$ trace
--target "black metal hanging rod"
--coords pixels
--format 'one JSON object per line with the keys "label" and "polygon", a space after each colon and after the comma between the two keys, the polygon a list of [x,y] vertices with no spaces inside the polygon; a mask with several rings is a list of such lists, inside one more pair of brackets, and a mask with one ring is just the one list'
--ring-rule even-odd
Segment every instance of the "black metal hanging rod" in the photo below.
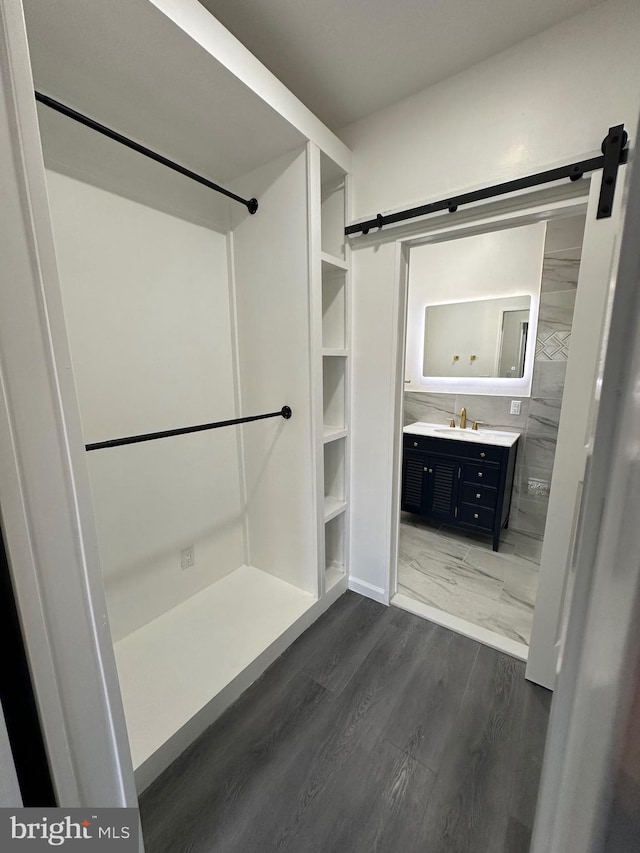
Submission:
{"label": "black metal hanging rod", "polygon": [[125,437],[85,445],[86,451],[90,451],[121,446],[181,435],[226,427],[269,418],[280,417],[287,419],[292,418],[292,409],[285,405],[279,411],[265,414],[234,419],[151,433]]}
{"label": "black metal hanging rod", "polygon": [[386,215],[378,214],[375,218],[347,226],[344,232],[347,237],[360,232],[366,235],[373,228],[378,228],[445,210],[455,213],[460,206],[567,178],[573,181],[579,180],[586,173],[600,169],[604,170],[603,178],[598,208],[597,218],[608,218],[611,214],[618,167],[628,161],[628,151],[625,147],[628,137],[623,124],[610,128],[602,144],[603,155],[470,192],[457,196]]}
{"label": "black metal hanging rod", "polygon": [[250,214],[255,214],[258,209],[258,201],[254,198],[247,200],[196,173],[108,127],[62,103],[35,90],[35,99],[50,108],[159,163],[197,182],[246,206]]}

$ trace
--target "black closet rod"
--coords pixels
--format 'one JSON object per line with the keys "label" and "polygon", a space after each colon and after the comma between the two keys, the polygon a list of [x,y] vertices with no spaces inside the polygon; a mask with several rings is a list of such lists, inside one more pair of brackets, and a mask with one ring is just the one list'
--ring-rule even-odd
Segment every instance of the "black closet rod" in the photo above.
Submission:
{"label": "black closet rod", "polygon": [[119,438],[85,445],[86,451],[90,451],[115,447],[181,435],[220,428],[269,418],[280,417],[287,419],[292,418],[292,409],[286,405],[279,411],[265,414],[234,419],[151,433]]}
{"label": "black closet rod", "polygon": [[254,198],[247,200],[196,173],[108,127],[62,103],[35,90],[35,99],[50,108],[159,163],[197,182],[246,206],[250,214],[255,214],[258,209],[258,201]]}
{"label": "black closet rod", "polygon": [[586,172],[604,169],[597,219],[611,217],[618,165],[628,162],[628,151],[625,147],[628,137],[623,124],[610,128],[602,144],[602,156],[581,161],[463,194],[458,196],[386,215],[378,214],[376,218],[346,226],[344,232],[346,236],[361,232],[366,235],[372,228],[377,228],[445,210],[455,214],[459,206],[472,203],[567,178],[573,181],[579,180]]}

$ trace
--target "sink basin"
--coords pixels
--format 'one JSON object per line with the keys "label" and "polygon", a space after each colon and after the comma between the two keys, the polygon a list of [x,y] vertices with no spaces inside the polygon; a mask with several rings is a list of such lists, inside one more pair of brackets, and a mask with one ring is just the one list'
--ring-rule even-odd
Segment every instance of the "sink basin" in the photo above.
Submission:
{"label": "sink basin", "polygon": [[519,439],[520,433],[486,429],[473,430],[470,428],[462,429],[458,427],[451,427],[422,422],[417,422],[404,427],[403,431],[410,434],[457,440],[462,441],[507,447],[511,446]]}

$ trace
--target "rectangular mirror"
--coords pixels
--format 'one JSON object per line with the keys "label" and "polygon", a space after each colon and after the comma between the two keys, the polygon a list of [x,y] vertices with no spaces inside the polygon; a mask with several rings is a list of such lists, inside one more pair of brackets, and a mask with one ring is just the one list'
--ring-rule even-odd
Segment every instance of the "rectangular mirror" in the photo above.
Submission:
{"label": "rectangular mirror", "polygon": [[523,378],[526,348],[529,332],[529,324],[531,301],[531,295],[478,300],[426,306],[424,324],[423,377],[493,378]]}

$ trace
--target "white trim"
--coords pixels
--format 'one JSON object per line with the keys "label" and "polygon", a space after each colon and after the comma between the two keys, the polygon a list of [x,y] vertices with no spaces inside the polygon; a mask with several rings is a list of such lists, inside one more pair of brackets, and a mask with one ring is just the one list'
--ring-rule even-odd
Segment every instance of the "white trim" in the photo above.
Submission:
{"label": "white trim", "polygon": [[388,604],[388,599],[383,588],[374,585],[354,577],[350,576],[348,579],[348,588],[352,591],[379,602],[384,604]]}
{"label": "white trim", "polygon": [[323,388],[322,335],[322,264],[318,261],[321,254],[321,151],[313,142],[308,142],[306,148],[308,219],[308,263],[310,356],[309,363],[311,443],[310,450],[312,472],[312,503],[315,522],[314,533],[316,542],[317,568],[316,595],[321,598],[325,593],[325,552],[324,459]]}
{"label": "white trim", "polygon": [[[393,443],[390,480],[392,487],[386,514],[389,521],[388,542],[389,565],[388,586],[384,593],[387,602],[397,593],[398,536],[396,527],[399,523],[402,467],[402,419],[404,392],[404,372],[406,337],[406,315],[408,280],[408,262],[402,253],[409,251],[411,247],[425,243],[446,241],[502,228],[517,227],[539,221],[562,217],[585,211],[591,186],[589,179],[567,185],[546,187],[536,193],[521,194],[513,198],[499,198],[492,203],[471,207],[457,215],[454,225],[444,217],[434,217],[429,221],[420,221],[421,233],[415,224],[408,225],[402,234],[380,232],[376,238],[362,238],[369,243],[394,240],[400,251],[396,261],[396,289],[394,299],[394,345],[390,397],[394,403],[389,408],[392,421],[390,426]],[[521,652],[515,654],[525,660]]]}
{"label": "white trim", "polygon": [[150,0],[153,4],[170,20],[220,63],[309,140],[315,144],[347,173],[351,171],[352,153],[337,136],[331,131],[291,92],[237,39],[206,9],[195,0]]}
{"label": "white trim", "polygon": [[[242,414],[242,385],[240,367],[239,332],[237,314],[237,285],[235,267],[234,231],[229,229],[226,235],[226,250],[231,343],[233,380],[234,412],[234,417],[239,418]],[[236,453],[238,468],[238,484],[242,514],[242,533],[243,555],[245,565],[252,565],[251,554],[249,524],[247,508],[247,475],[245,461],[245,431],[243,425],[236,432]]]}
{"label": "white trim", "polygon": [[449,629],[457,633],[523,661],[527,660],[529,649],[527,645],[503,636],[473,623],[447,613],[402,593],[396,593],[391,600],[392,605]]}
{"label": "white trim", "polygon": [[65,806],[135,806],[137,801],[102,582],[82,432],[69,352],[56,263],[30,65],[21,4],[12,0],[0,0],[0,183],[4,190],[0,224],[3,281],[0,290],[0,501],[6,548],[58,804]]}

